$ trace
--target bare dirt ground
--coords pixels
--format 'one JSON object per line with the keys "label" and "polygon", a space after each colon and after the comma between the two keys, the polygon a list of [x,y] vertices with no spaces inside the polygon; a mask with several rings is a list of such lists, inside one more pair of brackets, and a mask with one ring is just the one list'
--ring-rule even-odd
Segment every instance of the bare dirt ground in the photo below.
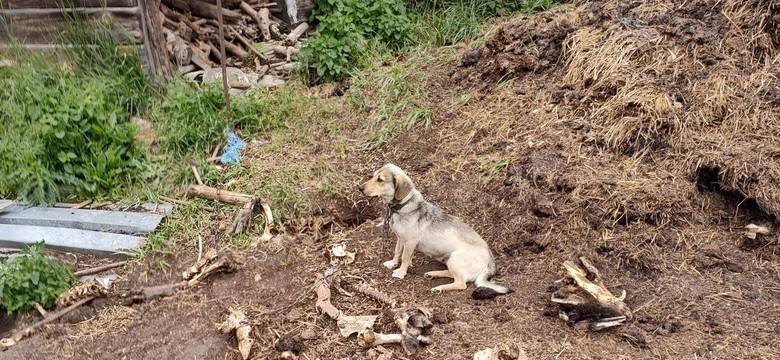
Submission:
{"label": "bare dirt ground", "polygon": [[[228,307],[242,307],[254,323],[254,359],[275,359],[277,339],[286,334],[302,339],[302,359],[363,359],[370,358],[354,339],[341,339],[333,321],[316,313],[313,293],[291,308],[269,316],[257,315],[293,302],[329,267],[328,246],[342,241],[358,260],[342,269],[405,302],[430,307],[434,312],[433,344],[415,357],[420,359],[471,359],[475,351],[505,343],[521,343],[530,359],[780,359],[780,261],[776,220],[780,208],[780,117],[777,102],[779,66],[778,5],[768,1],[580,1],[523,19],[510,20],[493,31],[483,45],[461,51],[453,60],[446,51],[408,65],[425,75],[424,102],[432,111],[432,125],[403,132],[378,150],[341,150],[339,140],[365,137],[372,130],[358,118],[342,118],[340,110],[314,121],[306,130],[315,141],[305,148],[251,149],[245,154],[246,167],[269,169],[287,162],[329,163],[349,189],[387,161],[405,168],[427,198],[476,228],[493,248],[500,271],[496,280],[515,289],[514,294],[487,301],[471,300],[470,291],[434,295],[428,291],[445,280],[424,280],[423,272],[442,266],[416,255],[406,280],[391,279],[390,271],[378,265],[389,257],[391,244],[382,253],[381,230],[371,221],[383,215],[380,205],[361,197],[354,190],[345,196],[319,198],[321,210],[260,248],[236,251],[241,262],[238,272],[218,275],[198,289],[163,299],[123,308],[114,297],[89,307],[95,316],[75,324],[56,324],[0,355],[4,359],[238,359],[235,340],[216,332],[216,325],[225,319]],[[589,257],[600,269],[606,283],[616,294],[624,289],[635,316],[626,325],[595,334],[565,323],[550,303],[553,282],[563,275],[562,262],[579,256]],[[121,288],[171,282],[195,259],[196,246],[145,259],[122,271]],[[377,331],[392,331],[391,319],[378,303],[358,295],[350,298],[334,291],[333,304],[350,314],[381,314]],[[220,208],[202,216],[205,247],[223,247],[220,224],[229,223],[233,210]],[[751,223],[773,227],[773,234],[750,242],[743,235],[743,227]],[[342,125],[337,133],[315,122]],[[300,187],[331,180],[308,179]],[[392,348],[397,358],[405,358],[401,348]]]}

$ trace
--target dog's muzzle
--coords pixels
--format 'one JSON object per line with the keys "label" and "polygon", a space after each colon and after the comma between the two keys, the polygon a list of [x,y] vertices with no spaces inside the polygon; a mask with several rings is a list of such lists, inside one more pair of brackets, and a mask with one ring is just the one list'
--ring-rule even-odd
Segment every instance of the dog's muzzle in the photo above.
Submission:
{"label": "dog's muzzle", "polygon": [[362,184],[357,186],[358,190],[362,193],[360,194],[366,195],[364,191],[365,190],[365,186]]}

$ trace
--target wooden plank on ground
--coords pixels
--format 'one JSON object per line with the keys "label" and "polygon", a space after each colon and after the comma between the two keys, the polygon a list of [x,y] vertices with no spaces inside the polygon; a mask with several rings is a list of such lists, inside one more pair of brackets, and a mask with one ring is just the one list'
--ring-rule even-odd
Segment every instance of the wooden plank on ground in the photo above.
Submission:
{"label": "wooden plank on ground", "polygon": [[16,208],[0,214],[0,224],[17,225],[29,225],[47,227],[59,227],[95,231],[106,231],[130,234],[149,234],[158,226],[163,217],[162,215],[146,213],[97,210],[56,208],[33,207],[29,208]]}
{"label": "wooden plank on ground", "polygon": [[46,248],[55,250],[84,253],[101,256],[125,257],[131,254],[133,250],[138,249],[145,243],[146,239],[142,237],[120,234],[62,228],[34,226],[0,224],[0,247],[8,247],[19,248],[44,240]]}

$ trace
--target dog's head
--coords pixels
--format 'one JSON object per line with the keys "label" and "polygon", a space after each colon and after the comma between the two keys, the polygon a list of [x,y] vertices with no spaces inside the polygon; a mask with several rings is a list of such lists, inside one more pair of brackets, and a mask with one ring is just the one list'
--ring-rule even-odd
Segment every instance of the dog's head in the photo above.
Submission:
{"label": "dog's head", "polygon": [[414,186],[413,182],[405,172],[397,166],[393,164],[386,164],[374,173],[371,179],[358,186],[358,190],[366,196],[382,198],[386,202],[390,202],[394,200],[399,201],[403,200],[410,193]]}

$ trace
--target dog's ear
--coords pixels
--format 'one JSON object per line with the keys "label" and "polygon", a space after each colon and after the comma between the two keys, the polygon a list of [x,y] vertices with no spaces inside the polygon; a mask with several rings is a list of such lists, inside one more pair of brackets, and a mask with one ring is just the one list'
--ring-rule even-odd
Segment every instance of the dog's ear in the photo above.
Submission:
{"label": "dog's ear", "polygon": [[410,178],[404,173],[396,173],[392,175],[395,188],[394,196],[395,200],[399,201],[403,200],[406,196],[408,196],[414,186]]}

